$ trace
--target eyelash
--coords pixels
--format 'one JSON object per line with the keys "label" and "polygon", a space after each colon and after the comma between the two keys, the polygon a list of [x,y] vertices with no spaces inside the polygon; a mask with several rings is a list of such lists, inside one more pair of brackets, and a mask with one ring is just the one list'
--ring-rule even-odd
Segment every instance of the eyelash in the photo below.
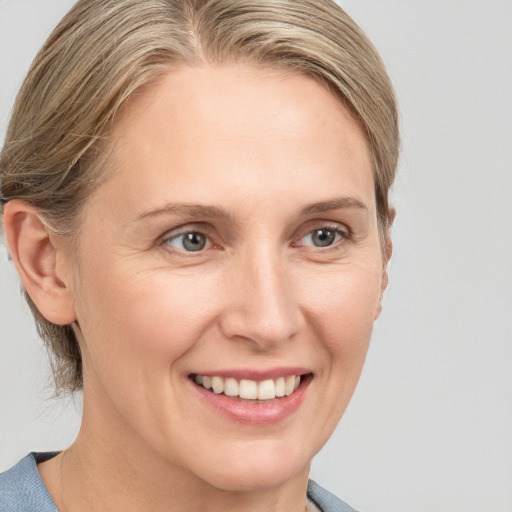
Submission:
{"label": "eyelash", "polygon": [[[164,235],[160,240],[160,246],[167,246],[169,251],[180,254],[186,254],[189,256],[194,255],[194,251],[177,250],[170,247],[170,242],[177,239],[182,236],[189,234],[198,234],[203,236],[207,239],[206,243],[215,246],[211,239],[212,237],[211,230],[208,225],[195,226],[193,225],[188,225],[183,229],[177,232],[169,232]],[[195,253],[200,254],[205,251],[202,249]]]}
{"label": "eyelash", "polygon": [[323,252],[331,250],[335,250],[339,248],[339,246],[351,241],[352,239],[352,232],[346,227],[342,227],[338,224],[327,223],[320,223],[304,232],[301,233],[300,236],[296,237],[292,243],[293,248],[299,246],[299,242],[307,236],[310,235],[316,231],[324,230],[334,232],[340,239],[325,247],[313,246],[308,246],[315,250],[319,250]]}
{"label": "eyelash", "polygon": [[[197,226],[191,225],[180,231],[168,233],[160,238],[160,245],[165,246],[168,251],[183,255],[184,253],[188,257],[198,256],[204,253],[206,249],[216,248],[220,247],[212,241],[212,230],[208,225],[202,226]],[[294,237],[291,243],[291,247],[301,247],[300,241],[316,231],[324,230],[333,232],[340,238],[329,245],[324,247],[316,246],[305,246],[317,251],[326,252],[330,250],[336,250],[339,246],[352,241],[353,236],[351,230],[346,227],[342,228],[339,224],[325,223],[318,223],[317,226],[307,229],[307,231],[301,231],[300,235]],[[211,246],[204,248],[197,251],[189,251],[172,248],[170,242],[188,234],[198,234],[203,236],[207,239],[206,244]]]}

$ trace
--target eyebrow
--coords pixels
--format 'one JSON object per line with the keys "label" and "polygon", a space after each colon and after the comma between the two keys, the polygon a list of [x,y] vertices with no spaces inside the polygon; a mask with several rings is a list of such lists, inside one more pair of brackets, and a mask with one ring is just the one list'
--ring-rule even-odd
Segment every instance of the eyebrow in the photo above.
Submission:
{"label": "eyebrow", "polygon": [[135,222],[150,217],[172,214],[185,217],[199,217],[226,220],[231,220],[232,216],[229,212],[222,208],[215,206],[203,205],[197,204],[182,203],[178,204],[169,204],[161,208],[144,212],[135,218]]}
{"label": "eyebrow", "polygon": [[357,198],[349,197],[344,197],[340,198],[336,198],[324,201],[311,204],[307,206],[302,209],[301,214],[304,215],[315,213],[320,213],[332,210],[347,209],[353,208],[362,210],[366,213],[368,213],[368,209],[366,205]]}
{"label": "eyebrow", "polygon": [[[173,203],[157,209],[144,212],[136,217],[134,220],[136,222],[149,217],[153,217],[163,215],[176,215],[184,217],[198,217],[211,219],[232,220],[233,216],[229,211],[217,206],[183,203]],[[362,210],[367,213],[368,209],[366,205],[358,199],[351,197],[342,197],[314,203],[306,206],[299,212],[302,216],[310,214],[319,213],[334,210],[355,208]]]}

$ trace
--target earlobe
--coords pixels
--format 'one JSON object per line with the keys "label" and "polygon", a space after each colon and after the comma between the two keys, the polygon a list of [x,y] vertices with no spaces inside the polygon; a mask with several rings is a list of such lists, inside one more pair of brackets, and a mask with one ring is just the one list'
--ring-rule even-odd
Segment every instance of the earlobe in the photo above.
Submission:
{"label": "earlobe", "polygon": [[24,287],[42,315],[50,322],[61,325],[70,324],[76,319],[72,297],[67,279],[65,278],[61,263],[62,258],[56,246],[56,240],[59,235],[54,235],[42,221],[37,210],[32,205],[21,200],[12,200],[5,205],[4,209],[3,220],[8,248]]}

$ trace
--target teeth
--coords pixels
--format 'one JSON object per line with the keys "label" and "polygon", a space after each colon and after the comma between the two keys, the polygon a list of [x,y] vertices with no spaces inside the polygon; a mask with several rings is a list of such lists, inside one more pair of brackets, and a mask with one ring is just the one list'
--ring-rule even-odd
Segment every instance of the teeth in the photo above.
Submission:
{"label": "teeth", "polygon": [[286,396],[288,396],[292,394],[294,390],[295,384],[295,376],[290,376],[286,378],[285,383],[285,392]]}
{"label": "teeth", "polygon": [[214,392],[214,393],[219,394],[223,392],[224,392],[224,382],[222,378],[216,376],[212,378],[212,388]]}
{"label": "teeth", "polygon": [[237,381],[236,380],[232,378],[228,378],[225,382],[224,387],[224,393],[228,396],[239,396],[239,385]]}
{"label": "teeth", "polygon": [[207,389],[211,389],[212,387],[212,378],[207,376],[203,376],[202,379],[202,386],[206,388]]}
{"label": "teeth", "polygon": [[275,393],[276,397],[281,397],[285,396],[286,392],[286,388],[285,381],[284,377],[281,377],[276,380],[275,385]]}
{"label": "teeth", "polygon": [[258,385],[256,381],[241,379],[239,386],[239,394],[240,398],[247,399],[257,399],[257,389]]}
{"label": "teeth", "polygon": [[258,383],[258,389],[257,396],[259,400],[267,400],[275,398],[275,386],[274,382],[271,378],[270,380],[266,380]]}
{"label": "teeth", "polygon": [[270,379],[263,381],[256,381],[248,379],[242,379],[239,381],[233,378],[224,378],[217,376],[212,377],[199,375],[194,375],[194,380],[197,384],[218,394],[224,393],[226,396],[237,397],[248,400],[270,400],[290,395],[297,390],[300,384],[301,380],[300,376],[291,375],[286,377],[280,377],[274,380]]}

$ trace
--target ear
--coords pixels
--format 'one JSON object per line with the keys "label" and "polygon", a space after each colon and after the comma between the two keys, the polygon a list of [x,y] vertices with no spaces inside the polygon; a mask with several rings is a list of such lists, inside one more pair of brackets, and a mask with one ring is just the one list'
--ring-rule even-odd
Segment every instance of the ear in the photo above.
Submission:
{"label": "ear", "polygon": [[76,320],[73,302],[67,277],[70,273],[65,271],[66,266],[65,252],[59,244],[64,246],[62,238],[54,233],[42,222],[38,211],[31,205],[24,201],[15,199],[8,202],[4,207],[3,220],[8,248],[24,287],[42,315],[50,322],[61,325],[70,324]]}
{"label": "ear", "polygon": [[376,320],[380,314],[382,310],[382,302],[383,296],[388,284],[389,280],[388,272],[387,268],[392,255],[393,249],[393,245],[391,235],[391,228],[393,224],[394,220],[396,216],[396,208],[390,208],[388,212],[388,224],[386,234],[386,242],[383,263],[381,286],[381,294],[379,303],[375,317]]}

